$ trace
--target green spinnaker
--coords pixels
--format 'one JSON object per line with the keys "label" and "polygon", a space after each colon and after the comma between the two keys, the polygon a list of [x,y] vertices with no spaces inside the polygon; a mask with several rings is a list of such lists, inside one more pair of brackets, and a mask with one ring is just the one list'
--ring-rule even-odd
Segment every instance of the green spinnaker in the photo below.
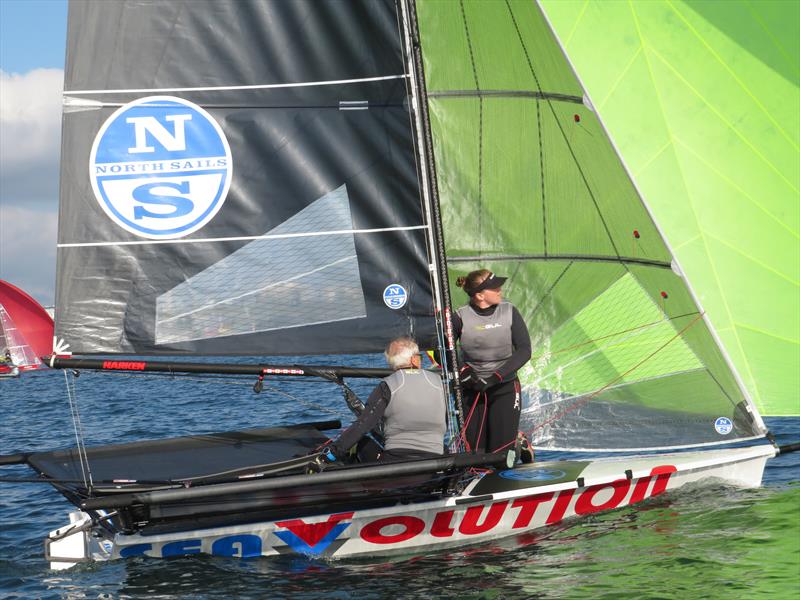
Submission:
{"label": "green spinnaker", "polygon": [[543,0],[542,5],[553,27],[722,342],[762,415],[800,415],[800,152],[800,1],[700,1],[662,0],[633,1]]}
{"label": "green spinnaker", "polygon": [[719,443],[761,435],[764,426],[736,380],[664,242],[538,5],[528,0],[468,0],[448,2],[418,0],[417,7],[435,163],[453,298],[466,303],[466,295],[452,285],[458,275],[484,267],[510,277],[504,292],[521,311],[533,336],[534,357],[520,373],[528,405],[523,423],[537,445],[555,448],[613,449],[670,447]]}

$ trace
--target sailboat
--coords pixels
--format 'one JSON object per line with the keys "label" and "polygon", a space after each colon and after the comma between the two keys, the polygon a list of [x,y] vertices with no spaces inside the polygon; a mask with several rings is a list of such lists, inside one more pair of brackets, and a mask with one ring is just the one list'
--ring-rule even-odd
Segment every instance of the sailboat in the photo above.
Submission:
{"label": "sailboat", "polygon": [[21,372],[41,369],[45,367],[39,357],[49,353],[52,346],[53,330],[53,319],[41,305],[23,290],[4,280],[0,280],[0,377],[17,377]]}
{"label": "sailboat", "polygon": [[[55,346],[49,365],[69,371],[190,372],[252,377],[257,392],[266,377],[284,382],[312,376],[342,388],[348,406],[361,410],[346,380],[387,376],[388,370],[335,365],[210,362],[212,356],[350,354],[378,352],[397,335],[412,335],[422,346],[440,349],[442,382],[450,395],[448,453],[440,458],[384,464],[355,463],[312,473],[317,449],[341,423],[324,422],[91,447],[14,454],[0,457],[0,464],[27,464],[75,506],[68,524],[50,533],[44,545],[52,568],[134,556],[165,557],[199,553],[243,557],[291,554],[337,557],[414,554],[520,534],[578,516],[629,506],[707,477],[742,486],[759,486],[766,461],[779,451],[736,374],[539,7],[529,0],[440,2],[431,0],[110,2],[75,1],[70,3],[64,101]],[[506,289],[534,335],[534,357],[520,374],[526,403],[523,426],[537,450],[588,452],[587,458],[514,465],[514,456],[465,453],[458,434],[464,418],[451,322],[456,277],[480,266],[510,276]],[[80,432],[78,407],[70,396],[72,416]]]}

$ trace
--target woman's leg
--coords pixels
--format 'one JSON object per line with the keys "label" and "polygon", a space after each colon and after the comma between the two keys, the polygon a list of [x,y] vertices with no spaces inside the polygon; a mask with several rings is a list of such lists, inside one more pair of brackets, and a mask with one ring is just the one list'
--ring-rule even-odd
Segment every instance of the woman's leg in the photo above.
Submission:
{"label": "woman's leg", "polygon": [[488,390],[488,405],[486,447],[488,452],[504,452],[515,448],[519,426],[521,410],[521,397],[519,380],[514,380],[502,383]]}
{"label": "woman's leg", "polygon": [[464,431],[462,435],[464,441],[466,451],[486,452],[486,429],[487,407],[486,394],[468,390],[464,396],[464,404],[466,412]]}

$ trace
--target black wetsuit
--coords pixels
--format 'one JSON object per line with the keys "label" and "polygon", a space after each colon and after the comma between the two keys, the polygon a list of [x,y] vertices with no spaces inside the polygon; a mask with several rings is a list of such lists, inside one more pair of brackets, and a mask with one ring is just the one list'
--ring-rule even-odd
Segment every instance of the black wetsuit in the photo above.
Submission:
{"label": "black wetsuit", "polygon": [[[494,371],[500,381],[482,392],[465,385],[464,392],[465,429],[463,435],[467,451],[496,452],[513,449],[517,438],[521,409],[520,383],[515,373],[531,359],[531,343],[526,324],[516,308],[512,306],[511,334],[512,354]],[[455,336],[460,339],[464,323],[458,313],[454,312],[451,319]],[[497,309],[498,304],[482,309],[470,306],[479,316],[492,316]]]}

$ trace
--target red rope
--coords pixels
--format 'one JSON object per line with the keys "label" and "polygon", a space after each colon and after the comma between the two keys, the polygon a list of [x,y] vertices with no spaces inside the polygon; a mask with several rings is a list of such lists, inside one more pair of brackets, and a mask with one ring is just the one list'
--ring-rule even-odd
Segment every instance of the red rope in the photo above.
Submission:
{"label": "red rope", "polygon": [[559,419],[584,405],[590,400],[596,397],[604,391],[625,377],[659,352],[676,339],[680,337],[703,316],[703,313],[698,313],[696,317],[670,339],[661,346],[628,370],[621,374],[601,388],[584,398],[577,399],[573,404],[544,422],[539,424],[531,430],[531,435],[537,430]]}
{"label": "red rope", "polygon": [[477,404],[480,393],[477,393],[473,402],[473,404],[468,415],[466,419],[460,436],[465,446],[466,451],[471,451],[470,445],[466,437],[466,433],[467,427],[472,417]]}

